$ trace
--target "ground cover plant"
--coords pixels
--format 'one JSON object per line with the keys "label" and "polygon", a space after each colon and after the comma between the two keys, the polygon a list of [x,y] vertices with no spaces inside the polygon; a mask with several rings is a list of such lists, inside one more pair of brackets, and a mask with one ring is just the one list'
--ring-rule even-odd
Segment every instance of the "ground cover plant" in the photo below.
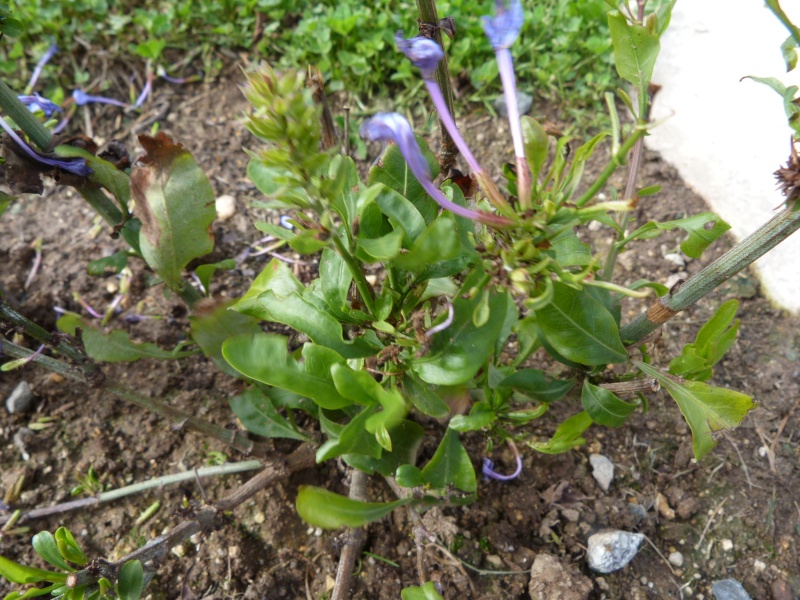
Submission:
{"label": "ground cover plant", "polygon": [[[657,14],[611,12],[608,19],[619,73],[637,93],[620,97],[633,122],[619,120],[616,103],[608,101],[614,128],[580,145],[515,112],[511,46],[524,20],[520,5],[501,5],[485,24],[507,95],[516,161],[506,167],[502,192],[474,159],[449,120],[440,83],[441,49],[427,38],[394,39],[420,74],[473,177],[436,188],[431,180],[440,163],[422,147],[403,115],[382,112],[361,125],[367,141],[390,141],[363,181],[351,159],[323,143],[323,107],[306,86],[305,74],[262,68],[249,74],[245,92],[253,107],[247,126],[265,147],[255,147],[247,173],[272,204],[286,213],[280,224],[256,223],[257,228],[302,254],[321,254],[318,276],[302,283],[281,260],[272,261],[237,302],[201,302],[215,272],[230,267],[230,258],[196,268],[197,286],[183,277],[187,264],[212,252],[213,193],[206,178],[186,150],[163,134],[139,138],[146,152],[128,170],[121,148],[102,159],[84,141],[50,150],[49,133],[10,97],[5,109],[39,152],[14,133],[6,142],[5,171],[24,192],[37,185],[40,171],[56,168],[60,182],[73,184],[131,247],[89,268],[123,272],[128,260],[144,260],[170,290],[192,308],[192,343],[246,387],[230,404],[253,434],[311,442],[317,462],[340,458],[354,469],[351,499],[317,487],[301,487],[296,510],[307,522],[322,527],[359,527],[404,505],[412,515],[430,505],[471,503],[477,490],[477,474],[458,434],[483,430],[487,455],[504,442],[512,448],[518,468],[510,474],[498,473],[487,459],[481,471],[488,478],[511,479],[520,467],[519,444],[544,453],[565,451],[580,444],[589,425],[620,426],[633,411],[646,409],[645,391],[663,387],[678,403],[692,430],[697,459],[711,450],[718,432],[735,427],[755,404],[747,395],[704,383],[736,337],[735,303],[726,303],[669,364],[653,364],[647,351],[651,332],[797,228],[792,161],[782,175],[789,205],[759,233],[691,279],[669,290],[646,280],[625,288],[611,281],[618,253],[636,242],[676,228],[687,231],[682,250],[696,257],[727,228],[710,213],[628,230],[626,216],[638,198],[658,190],[635,187],[635,167],[647,127],[648,83],[670,5]],[[272,464],[244,492],[197,511],[173,532],[113,564],[88,563],[67,529],[36,535],[35,550],[62,572],[54,573],[3,561],[4,575],[16,583],[52,582],[46,593],[99,596],[116,584],[120,594],[135,598],[152,572],[151,560],[171,544],[210,525],[218,513],[228,510],[275,478],[309,463],[306,445],[286,465]],[[16,358],[6,370],[34,362],[142,404],[147,400],[104,378],[95,361],[128,361],[143,358],[179,359],[193,350],[181,344],[170,350],[135,343],[122,331],[101,332],[75,314],[65,314],[58,324],[64,335],[44,331],[3,302],[3,321],[43,344],[36,353],[6,338],[3,352]],[[526,426],[578,388],[580,405],[548,441]],[[391,479],[399,497],[395,502],[369,503],[358,497],[359,479],[376,473]],[[186,414],[186,424],[228,441],[233,448],[264,455],[256,442]],[[610,251],[599,257],[577,232],[594,220],[617,235]],[[594,182],[580,182],[586,160],[607,136],[613,145],[612,159]],[[620,308],[623,297],[641,297],[650,288],[661,294],[641,318],[622,326]],[[632,175],[626,189],[604,202],[596,195],[631,152]],[[423,466],[416,459],[424,427],[439,418],[438,448]],[[565,369],[553,375],[527,360],[540,347]],[[421,565],[419,587],[405,590],[404,597],[437,597]],[[456,415],[445,399],[465,397],[467,408]],[[168,406],[150,400],[149,408],[174,417]],[[517,352],[506,351],[513,333]],[[338,589],[345,595],[348,585],[344,575]]]}

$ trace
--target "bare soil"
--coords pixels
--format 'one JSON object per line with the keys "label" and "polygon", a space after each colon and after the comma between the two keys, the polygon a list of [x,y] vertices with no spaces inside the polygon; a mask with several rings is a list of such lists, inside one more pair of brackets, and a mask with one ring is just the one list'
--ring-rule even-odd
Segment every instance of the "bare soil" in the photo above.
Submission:
{"label": "bare soil", "polygon": [[[622,429],[590,428],[585,447],[559,456],[542,455],[523,447],[523,475],[511,482],[481,481],[474,505],[430,510],[425,521],[451,554],[430,547],[425,557],[429,575],[441,582],[445,598],[557,598],[541,571],[529,592],[531,566],[537,556],[550,555],[565,571],[560,577],[576,590],[583,584],[593,599],[710,598],[712,581],[727,578],[739,579],[753,598],[782,600],[800,597],[800,506],[798,502],[800,369],[800,320],[769,305],[751,273],[742,273],[709,297],[666,324],[652,351],[655,364],[666,365],[724,299],[739,298],[742,327],[738,342],[715,370],[713,382],[750,394],[762,403],[736,432],[721,437],[715,450],[699,464],[692,461],[690,431],[666,392],[650,394],[649,412],[637,412]],[[212,451],[225,452],[231,461],[246,458],[223,445],[144,412],[111,395],[82,387],[35,367],[0,374],[0,398],[5,398],[22,378],[30,383],[37,401],[34,413],[12,415],[0,406],[0,493],[5,494],[24,476],[21,493],[12,506],[24,510],[70,500],[69,493],[91,464],[109,489],[206,464]],[[330,594],[344,533],[315,531],[295,516],[294,503],[298,484],[316,484],[346,494],[346,470],[328,462],[288,478],[236,509],[228,524],[176,549],[163,561],[147,593],[153,598],[326,598]],[[50,186],[43,197],[28,196],[15,203],[0,221],[0,287],[22,313],[53,331],[58,307],[85,313],[73,293],[102,311],[113,297],[117,279],[87,276],[85,264],[122,247],[74,192]],[[135,136],[153,122],[188,148],[208,174],[217,193],[236,197],[236,215],[214,226],[218,247],[207,262],[238,255],[261,236],[251,222],[275,217],[251,205],[260,195],[244,174],[248,158],[241,148],[256,144],[235,117],[248,108],[239,90],[238,70],[230,69],[218,83],[179,87],[162,84],[141,116],[122,115],[113,106],[87,110],[97,142],[120,139],[131,149],[138,148]],[[0,555],[44,567],[29,545],[32,533],[66,524],[90,556],[115,559],[180,522],[179,507],[220,498],[247,479],[245,474],[148,492],[96,508],[33,521],[29,535],[0,534]],[[144,361],[104,366],[107,376],[195,415],[233,429],[242,428],[226,403],[241,387],[202,356],[178,361]],[[351,597],[361,599],[399,598],[401,588],[417,583],[416,554],[408,516],[401,510],[370,526]],[[137,283],[122,306],[125,315],[138,305],[147,314],[161,317],[131,324],[118,317],[111,324],[168,349],[187,336],[188,322],[182,303],[152,282],[142,261],[132,260]],[[700,259],[680,265],[663,258],[678,249],[680,233],[643,243],[621,257],[618,278],[627,283],[643,277],[662,282],[692,275],[731,245],[727,238],[717,243]],[[658,195],[642,199],[635,213],[636,222],[674,219],[707,210],[703,203],[657,155],[646,153],[640,181],[665,186]],[[606,527],[641,532],[649,538],[629,567],[603,577],[589,570],[584,559],[587,536]],[[512,155],[503,120],[478,111],[461,119],[481,162],[494,172]],[[270,257],[249,257],[240,269],[213,280],[214,295],[239,297]],[[547,438],[563,418],[579,410],[577,397],[562,401],[526,431],[535,440]],[[591,475],[589,454],[599,452],[612,460],[617,471],[609,492],[603,492]],[[480,432],[462,436],[475,465],[479,467],[487,443]],[[42,239],[42,263],[30,287],[22,289],[33,264],[33,243]],[[372,478],[369,487],[370,500],[389,500],[393,494],[383,481]],[[153,518],[138,526],[135,519],[156,500],[162,505]],[[430,425],[423,455],[434,450],[438,432]],[[586,177],[604,166],[608,150],[599,151]],[[513,465],[511,452],[494,450],[499,465]],[[624,321],[635,316],[643,306],[632,302],[623,311]],[[549,106],[539,112],[558,124],[558,107]],[[275,456],[287,454],[295,445],[275,442]],[[596,244],[608,244],[606,229],[594,233]],[[55,418],[45,429],[30,428],[47,416]],[[683,565],[669,564],[667,557],[678,552]],[[624,173],[611,183],[622,188]]]}

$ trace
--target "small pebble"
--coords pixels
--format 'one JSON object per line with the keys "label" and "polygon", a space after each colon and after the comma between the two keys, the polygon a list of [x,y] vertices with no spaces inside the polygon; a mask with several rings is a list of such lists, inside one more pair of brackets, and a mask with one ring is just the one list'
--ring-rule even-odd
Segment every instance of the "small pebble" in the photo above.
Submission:
{"label": "small pebble", "polygon": [[732,540],[728,539],[722,539],[720,542],[721,547],[723,551],[728,552],[732,550],[733,550],[733,544]]}
{"label": "small pebble", "polygon": [[594,534],[588,538],[587,558],[589,566],[592,570],[602,573],[610,573],[623,568],[630,563],[635,556],[644,537],[642,533],[633,533],[617,530],[613,530]]}
{"label": "small pebble", "polygon": [[668,561],[673,565],[678,567],[682,566],[684,561],[682,553],[675,551],[677,552],[671,552],[668,557]]}
{"label": "small pebble", "polygon": [[764,572],[766,568],[766,564],[760,560],[755,560],[753,564],[754,570],[759,573],[760,573]]}
{"label": "small pebble", "polygon": [[[533,100],[532,96],[518,90],[516,94],[518,107],[520,115],[526,115],[531,108]],[[507,107],[504,94],[495,100],[494,106],[499,116],[504,117],[508,117]]]}
{"label": "small pebble", "polygon": [[656,507],[661,516],[668,520],[675,520],[675,511],[670,507],[666,497],[659,492],[656,497],[655,504]]}
{"label": "small pebble", "polygon": [[35,404],[33,394],[28,383],[23,380],[13,390],[6,400],[6,408],[10,414],[15,414],[28,412],[32,410]]}
{"label": "small pebble", "polygon": [[713,582],[712,592],[716,600],[752,600],[751,597],[740,583],[733,579],[726,579]]}
{"label": "small pebble", "polygon": [[225,221],[234,215],[236,211],[236,202],[234,197],[226,194],[216,198],[215,203],[218,221]]}
{"label": "small pebble", "polygon": [[592,466],[593,470],[592,474],[598,484],[604,491],[608,491],[614,476],[614,466],[610,459],[605,456],[598,454],[592,454],[589,458],[590,463]]}

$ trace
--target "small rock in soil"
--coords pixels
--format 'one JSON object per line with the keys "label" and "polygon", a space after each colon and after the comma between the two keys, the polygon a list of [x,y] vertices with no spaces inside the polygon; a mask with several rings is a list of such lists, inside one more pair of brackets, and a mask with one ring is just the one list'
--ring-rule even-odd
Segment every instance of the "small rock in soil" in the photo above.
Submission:
{"label": "small rock in soil", "polygon": [[644,534],[615,530],[593,534],[588,540],[587,560],[590,568],[596,572],[609,573],[619,570],[628,565],[635,556],[641,543],[644,538]]}
{"label": "small rock in soil", "polygon": [[715,600],[752,600],[751,597],[740,583],[733,579],[726,579],[713,582],[712,590]]}
{"label": "small rock in soil", "polygon": [[215,203],[218,221],[225,221],[234,215],[236,211],[236,202],[234,197],[226,194],[227,195],[222,195],[216,198]]}
{"label": "small rock in soil", "polygon": [[529,586],[529,593],[531,600],[586,600],[593,587],[589,578],[581,574],[579,570],[573,565],[564,566],[556,557],[548,554],[538,554],[535,559],[531,571],[531,578]]}
{"label": "small rock in soil", "polygon": [[591,454],[589,459],[593,469],[592,475],[602,489],[607,492],[614,477],[614,464],[606,457],[599,454]]}
{"label": "small rock in soil", "polygon": [[24,413],[32,410],[35,405],[34,397],[29,385],[24,379],[16,386],[10,395],[6,398],[6,408],[10,414]]}
{"label": "small rock in soil", "polygon": [[668,559],[671,564],[678,567],[682,567],[684,560],[683,555],[679,552],[676,551],[669,554]]}
{"label": "small rock in soil", "polygon": [[681,520],[687,520],[700,510],[701,506],[699,501],[694,496],[690,496],[680,501],[677,505],[675,511]]}
{"label": "small rock in soil", "polygon": [[793,600],[793,595],[791,587],[787,581],[783,579],[778,579],[771,584],[771,591],[773,600]]}
{"label": "small rock in soil", "polygon": [[[530,95],[520,91],[516,92],[518,106],[520,115],[526,115],[532,106],[533,99]],[[499,116],[504,117],[508,117],[507,107],[504,94],[495,100],[494,106]]]}

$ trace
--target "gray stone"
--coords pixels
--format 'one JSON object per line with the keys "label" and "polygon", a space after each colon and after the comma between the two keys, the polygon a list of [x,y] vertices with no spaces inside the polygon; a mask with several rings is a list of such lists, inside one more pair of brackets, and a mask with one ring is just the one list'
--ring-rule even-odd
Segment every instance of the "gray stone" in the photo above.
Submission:
{"label": "gray stone", "polygon": [[[521,91],[517,90],[516,97],[517,95],[517,102],[520,116],[527,114],[531,109],[533,100],[532,96]],[[494,102],[494,106],[499,116],[504,117],[508,117],[507,107],[504,95],[500,95]]]}
{"label": "gray stone", "polygon": [[602,489],[607,492],[608,491],[614,476],[614,465],[611,460],[604,456],[599,454],[593,454],[588,458],[593,469],[592,475]]}
{"label": "gray stone", "polygon": [[33,409],[35,404],[33,394],[28,383],[23,379],[6,399],[6,407],[9,413],[13,414],[29,412]]}
{"label": "gray stone", "polygon": [[621,569],[628,565],[635,556],[641,543],[644,538],[644,534],[615,530],[593,534],[588,540],[587,558],[589,567],[593,570],[600,573],[610,573]]}
{"label": "gray stone", "polygon": [[751,597],[744,588],[741,583],[733,579],[726,579],[713,582],[712,592],[716,600],[752,600]]}

